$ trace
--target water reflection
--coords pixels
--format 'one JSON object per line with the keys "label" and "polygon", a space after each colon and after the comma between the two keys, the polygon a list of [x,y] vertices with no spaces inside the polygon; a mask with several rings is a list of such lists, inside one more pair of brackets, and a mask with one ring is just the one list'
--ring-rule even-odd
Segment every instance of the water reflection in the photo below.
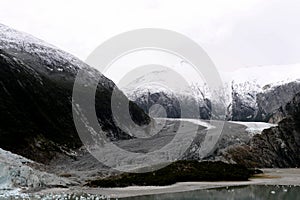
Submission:
{"label": "water reflection", "polygon": [[124,200],[185,200],[212,199],[216,199],[220,200],[227,199],[252,200],[278,199],[283,200],[292,200],[300,198],[300,186],[278,186],[256,185],[248,185],[250,186],[230,187],[217,189],[203,190],[194,191],[177,193],[164,194],[152,195],[136,197],[124,198]]}

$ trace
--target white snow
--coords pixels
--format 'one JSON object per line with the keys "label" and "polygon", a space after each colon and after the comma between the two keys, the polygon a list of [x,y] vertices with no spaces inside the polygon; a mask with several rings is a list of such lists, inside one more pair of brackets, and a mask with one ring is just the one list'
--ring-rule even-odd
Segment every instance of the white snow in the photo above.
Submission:
{"label": "white snow", "polygon": [[[56,72],[61,72],[66,71],[70,73],[77,74],[78,70],[83,69],[89,74],[85,81],[89,84],[92,80],[100,78],[99,82],[103,86],[109,88],[114,87],[114,84],[95,69],[89,66],[85,63],[74,56],[55,47],[29,34],[18,31],[8,27],[0,23],[0,48],[5,51],[11,54],[17,62],[23,62],[22,59],[27,53],[33,56],[33,58],[38,59],[44,65],[46,65],[45,68],[49,73]],[[39,75],[31,68],[29,68],[37,79],[40,79]],[[18,55],[21,59],[16,59]]]}
{"label": "white snow", "polygon": [[256,108],[256,94],[263,92],[267,92],[273,89],[277,86],[293,82],[300,82],[300,64],[295,64],[291,65],[280,65],[264,66],[241,68],[235,71],[229,72],[219,72],[223,80],[223,88],[219,88],[214,91],[209,90],[209,87],[205,83],[196,81],[189,85],[189,88],[182,88],[181,84],[177,84],[176,87],[178,87],[176,91],[171,91],[158,84],[156,86],[155,83],[163,83],[163,77],[167,75],[168,73],[162,70],[153,72],[136,78],[135,80],[131,82],[126,86],[121,87],[126,95],[133,101],[143,95],[151,93],[163,92],[171,96],[175,96],[182,99],[190,98],[196,99],[200,105],[204,98],[210,99],[213,103],[213,105],[225,105],[225,107],[229,106],[232,101],[232,94],[233,90],[238,94],[240,99],[249,107]]}
{"label": "white snow", "polygon": [[262,134],[260,133],[265,129],[272,128],[270,127],[275,127],[278,125],[276,124],[267,123],[261,122],[247,122],[233,121],[229,121],[232,123],[239,124],[243,125],[247,127],[246,130],[248,132],[252,135],[258,134]]}
{"label": "white snow", "polygon": [[0,158],[1,162],[0,163],[13,163],[21,165],[25,163],[32,163],[33,161],[23,157],[16,154],[14,154],[8,151],[6,151],[0,148]]}
{"label": "white snow", "polygon": [[215,128],[216,128],[216,127],[212,125],[208,122],[204,120],[198,119],[194,119],[182,118],[178,119],[180,118],[166,118],[163,120],[176,121],[184,121],[191,122],[193,123],[204,127],[208,130]]}
{"label": "white snow", "polygon": [[270,91],[279,86],[288,84],[292,82],[299,83],[300,83],[300,74],[298,79],[294,79],[288,78],[284,80],[279,81],[268,84],[263,87],[263,92],[267,92]]}
{"label": "white snow", "polygon": [[61,178],[53,174],[45,173],[47,172],[42,172],[31,167],[27,164],[34,164],[39,165],[33,161],[23,157],[4,150],[0,148],[0,197],[4,195],[12,195],[19,194],[22,189],[35,189],[46,186],[50,187],[57,186],[66,186],[74,183],[64,178]]}
{"label": "white snow", "polygon": [[[14,49],[20,52],[25,52],[29,53],[33,55],[37,55],[46,63],[50,65],[55,66],[55,62],[63,61],[60,63],[64,63],[68,62],[71,63],[71,67],[69,64],[66,68],[82,68],[82,66],[86,66],[86,64],[72,55],[57,48],[56,47],[36,38],[29,34],[12,29],[7,26],[0,24],[0,45],[2,49]],[[49,68],[50,71],[55,70]],[[63,70],[60,67],[59,71]]]}
{"label": "white snow", "polygon": [[262,87],[268,84],[280,82],[291,82],[296,80],[300,78],[300,63],[296,64],[286,65],[274,65],[262,66],[250,67],[240,68],[237,70],[230,72],[221,72],[222,77],[224,80],[224,82],[229,82],[234,81],[237,83],[242,83],[248,81],[255,82]]}

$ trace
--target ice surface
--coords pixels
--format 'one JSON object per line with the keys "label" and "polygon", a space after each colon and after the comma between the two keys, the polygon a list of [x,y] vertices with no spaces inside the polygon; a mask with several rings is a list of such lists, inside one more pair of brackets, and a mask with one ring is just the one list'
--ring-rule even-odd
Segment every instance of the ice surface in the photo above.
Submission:
{"label": "ice surface", "polygon": [[265,129],[266,129],[277,126],[277,124],[266,123],[262,122],[247,122],[233,121],[229,121],[232,123],[240,124],[246,126],[246,131],[253,135],[255,134],[259,134]]}
{"label": "ice surface", "polygon": [[25,189],[35,189],[45,187],[63,187],[74,184],[73,182],[68,180],[49,173],[40,171],[28,165],[30,164],[35,165],[39,165],[28,159],[23,157],[4,150],[0,148],[0,194],[17,193],[20,191],[20,188]]}

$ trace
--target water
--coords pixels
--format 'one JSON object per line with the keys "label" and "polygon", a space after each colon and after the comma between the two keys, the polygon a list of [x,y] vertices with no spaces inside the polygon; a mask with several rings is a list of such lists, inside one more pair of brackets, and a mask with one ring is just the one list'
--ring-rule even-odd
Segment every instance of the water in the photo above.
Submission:
{"label": "water", "polygon": [[0,194],[0,200],[55,200],[53,199],[58,200],[114,200],[119,199],[113,197],[102,195],[98,195],[82,193],[83,194],[71,193],[59,193],[55,194],[51,193],[47,194],[31,194],[19,193],[17,194],[7,193],[5,194]]}
{"label": "water", "polygon": [[202,190],[185,192],[177,193],[163,194],[151,195],[136,197],[122,198],[122,200],[186,200],[213,199],[228,200],[232,199],[247,200],[263,200],[268,199],[293,200],[300,199],[300,186],[277,186],[255,185],[249,185],[251,186],[231,187],[216,189]]}
{"label": "water", "polygon": [[70,194],[66,193],[56,194],[47,194],[41,195],[35,194],[31,194],[13,195],[15,194],[0,195],[0,199],[7,199],[12,200],[16,199],[37,200],[50,200],[54,199],[63,200],[97,200],[104,199],[117,200],[115,199],[124,200],[197,200],[201,199],[210,200],[214,199],[219,200],[229,200],[233,199],[244,200],[271,200],[275,199],[284,200],[291,200],[300,199],[300,186],[277,186],[255,185],[250,185],[248,186],[231,187],[214,189],[193,191],[176,193],[164,194],[151,195],[134,197],[123,198],[109,197],[100,195],[84,194]]}

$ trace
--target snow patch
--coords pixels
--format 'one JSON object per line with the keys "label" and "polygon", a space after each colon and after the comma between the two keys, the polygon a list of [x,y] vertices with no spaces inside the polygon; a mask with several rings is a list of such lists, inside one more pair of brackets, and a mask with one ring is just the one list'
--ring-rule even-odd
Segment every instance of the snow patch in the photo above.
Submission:
{"label": "snow patch", "polygon": [[[41,60],[43,60],[47,65],[52,66],[56,66],[56,63],[64,63],[69,62],[71,65],[66,66],[65,68],[69,68],[80,69],[84,66],[88,65],[77,58],[70,54],[61,50],[54,46],[47,43],[46,42],[36,38],[29,34],[15,30],[7,26],[0,24],[0,43],[1,49],[7,50],[12,49],[16,50],[19,52],[24,52],[39,56]],[[60,67],[57,71],[61,71],[64,69]],[[48,70],[54,70],[49,68]]]}
{"label": "snow patch", "polygon": [[207,121],[199,119],[194,119],[182,118],[178,119],[180,118],[158,118],[161,119],[172,121],[185,121],[193,123],[204,127],[208,130],[216,128],[216,127],[212,125]]}
{"label": "snow patch", "polygon": [[233,121],[229,121],[232,123],[243,125],[247,127],[246,130],[246,131],[252,135],[258,134],[262,134],[260,133],[265,129],[272,128],[270,127],[275,127],[278,125],[276,124],[267,123],[261,122],[247,122]]}

